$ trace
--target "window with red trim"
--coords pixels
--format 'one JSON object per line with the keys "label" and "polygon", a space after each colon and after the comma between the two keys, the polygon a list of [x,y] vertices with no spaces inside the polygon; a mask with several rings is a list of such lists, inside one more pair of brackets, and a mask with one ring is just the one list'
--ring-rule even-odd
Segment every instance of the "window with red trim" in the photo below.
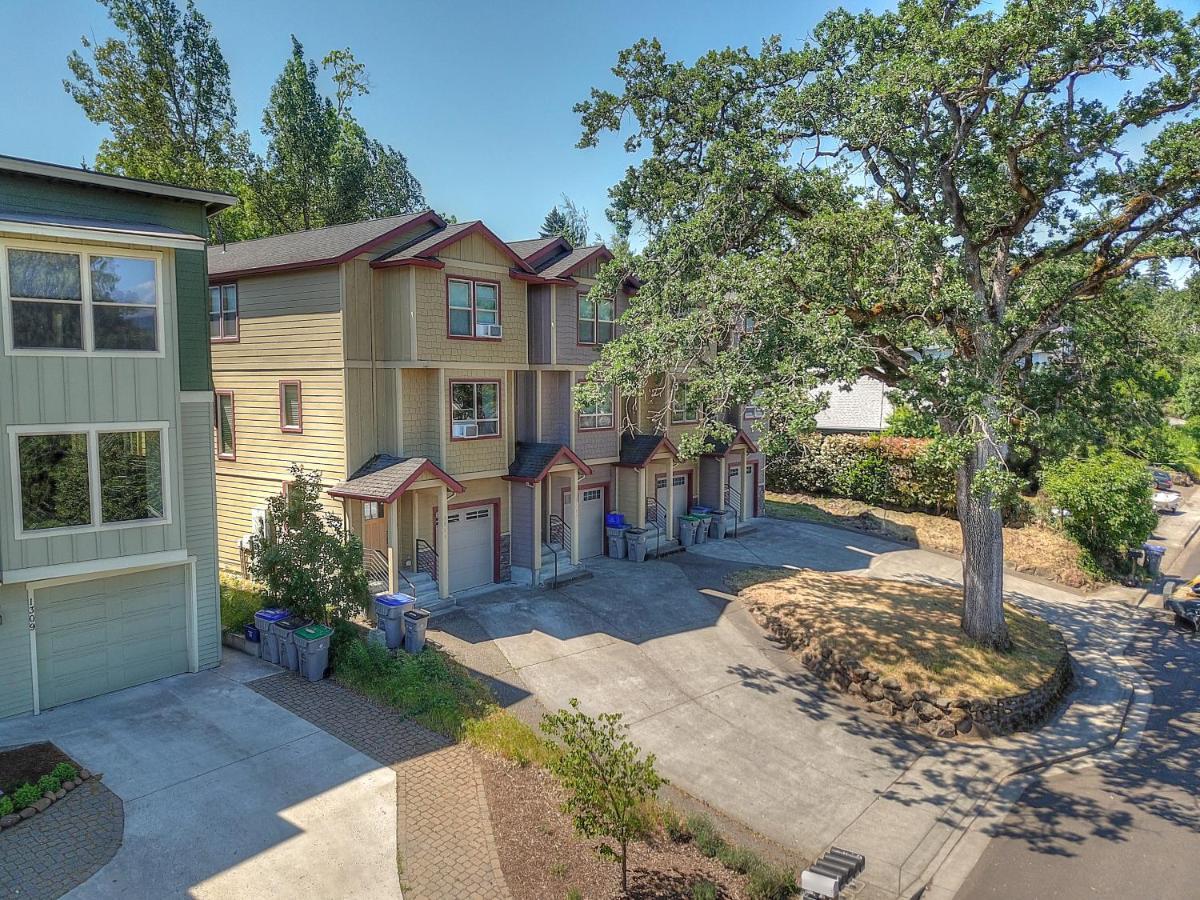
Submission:
{"label": "window with red trim", "polygon": [[499,287],[498,283],[458,278],[447,278],[448,334],[453,337],[501,339],[502,333],[499,317]]}
{"label": "window with red trim", "polygon": [[615,303],[611,298],[595,301],[589,298],[589,294],[581,291],[577,296],[578,328],[578,344],[598,344],[612,341],[614,334]]}
{"label": "window with red trim", "polygon": [[280,427],[283,432],[300,433],[303,429],[303,414],[301,386],[300,381],[283,381],[279,383]]}
{"label": "window with red trim", "polygon": [[588,404],[580,408],[579,414],[578,427],[581,431],[608,429],[612,428],[614,423],[614,401],[613,394],[611,393],[594,404]]}
{"label": "window with red trim", "polygon": [[451,382],[452,438],[457,440],[495,437],[500,434],[499,384],[495,382]]}

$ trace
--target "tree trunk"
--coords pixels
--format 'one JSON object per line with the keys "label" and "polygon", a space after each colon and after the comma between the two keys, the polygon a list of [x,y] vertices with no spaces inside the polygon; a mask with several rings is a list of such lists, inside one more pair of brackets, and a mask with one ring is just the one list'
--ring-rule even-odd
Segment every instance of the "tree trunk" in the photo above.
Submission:
{"label": "tree trunk", "polygon": [[975,475],[985,467],[991,459],[998,459],[998,448],[984,435],[978,435],[979,440],[957,472],[957,509],[963,541],[962,557],[964,596],[961,628],[976,643],[1001,651],[1011,650],[1011,642],[1004,616],[1003,605],[1003,534],[1001,510],[992,506],[991,492],[973,492],[972,487]]}
{"label": "tree trunk", "polygon": [[622,839],[621,847],[622,891],[627,894],[628,890],[627,865],[627,841]]}

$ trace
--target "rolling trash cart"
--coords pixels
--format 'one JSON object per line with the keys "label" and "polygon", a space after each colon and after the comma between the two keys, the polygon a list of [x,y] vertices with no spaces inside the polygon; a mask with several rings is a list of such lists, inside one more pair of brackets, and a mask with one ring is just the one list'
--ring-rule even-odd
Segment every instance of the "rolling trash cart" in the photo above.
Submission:
{"label": "rolling trash cart", "polygon": [[404,613],[415,607],[415,598],[401,593],[381,595],[375,598],[374,605],[375,614],[379,627],[385,632],[387,649],[392,650],[400,648],[404,637]]}
{"label": "rolling trash cart", "polygon": [[617,559],[626,559],[626,541],[625,534],[627,527],[623,524],[617,526],[606,526],[606,530],[608,546],[608,554],[610,558]]}
{"label": "rolling trash cart", "polygon": [[286,609],[278,608],[265,608],[257,611],[254,616],[255,625],[259,631],[261,648],[260,653],[261,658],[272,664],[280,665],[280,660],[278,638],[273,631],[273,623],[287,618],[289,614]]}
{"label": "rolling trash cart", "polygon": [[293,633],[307,624],[302,618],[289,616],[272,623],[272,632],[275,636],[278,643],[279,663],[292,671],[299,671],[299,663],[297,647],[293,640]]}
{"label": "rolling trash cart", "polygon": [[646,557],[648,537],[648,530],[640,528],[628,528],[625,532],[625,539],[627,546],[628,557],[631,561],[638,562],[644,561]]}
{"label": "rolling trash cart", "polygon": [[424,649],[426,637],[426,630],[430,614],[427,610],[416,608],[407,610],[404,614],[405,633],[404,638],[404,648],[407,653],[418,654]]}
{"label": "rolling trash cart", "polygon": [[313,683],[324,678],[329,662],[330,639],[333,633],[333,629],[321,624],[310,624],[293,631],[292,640],[297,650],[300,673]]}

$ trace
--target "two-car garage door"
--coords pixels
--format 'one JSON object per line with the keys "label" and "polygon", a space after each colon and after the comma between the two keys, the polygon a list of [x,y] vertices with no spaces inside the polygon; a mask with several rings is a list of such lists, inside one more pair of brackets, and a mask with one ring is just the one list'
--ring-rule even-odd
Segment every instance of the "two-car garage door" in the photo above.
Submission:
{"label": "two-car garage door", "polygon": [[88,581],[37,590],[35,596],[37,663],[40,706],[44,709],[188,671],[188,611],[185,569],[172,567],[130,575]]}

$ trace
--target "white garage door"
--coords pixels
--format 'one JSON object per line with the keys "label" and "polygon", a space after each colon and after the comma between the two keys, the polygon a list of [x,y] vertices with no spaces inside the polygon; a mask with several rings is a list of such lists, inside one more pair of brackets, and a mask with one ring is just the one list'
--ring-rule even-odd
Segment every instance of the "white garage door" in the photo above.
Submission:
{"label": "white garage door", "polygon": [[[604,527],[604,515],[603,488],[588,488],[579,490],[580,503],[579,522],[579,549],[581,558],[588,558],[603,555],[605,534]],[[565,495],[564,506],[564,521],[569,524],[571,520],[571,496],[569,492]]]}
{"label": "white garage door", "polygon": [[494,579],[493,509],[489,505],[472,508],[457,510],[448,514],[449,580],[449,591],[455,592],[482,585],[492,583]]}
{"label": "white garage door", "polygon": [[188,670],[186,579],[183,568],[167,568],[127,576],[113,577],[40,590],[35,595],[37,652],[40,705],[43,709],[181,673]]}
{"label": "white garage door", "polygon": [[[676,517],[688,513],[688,480],[686,475],[675,475],[672,480],[674,496],[674,514]],[[668,498],[666,483],[666,476],[659,476],[656,480],[656,498],[663,508],[664,515],[669,508],[667,502]]]}

